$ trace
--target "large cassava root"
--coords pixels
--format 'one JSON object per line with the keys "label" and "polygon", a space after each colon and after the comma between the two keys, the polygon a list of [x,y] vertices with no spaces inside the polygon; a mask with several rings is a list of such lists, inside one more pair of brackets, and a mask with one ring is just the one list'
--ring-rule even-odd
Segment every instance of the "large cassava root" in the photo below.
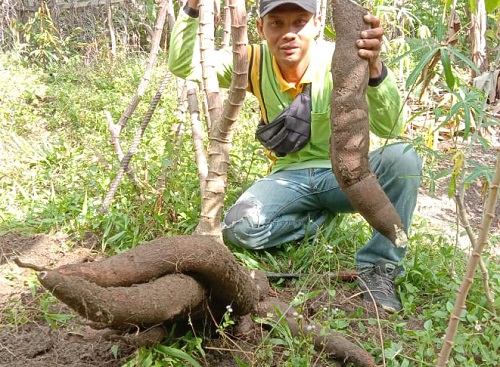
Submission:
{"label": "large cassava root", "polygon": [[161,237],[99,262],[66,265],[54,270],[63,275],[80,277],[102,287],[126,287],[136,284],[145,283],[162,276],[166,274],[185,273],[189,274],[197,279],[210,289],[211,296],[225,306],[230,304],[237,314],[246,314],[251,312],[257,303],[260,292],[255,278],[256,274],[241,266],[227,248],[214,237],[198,235]]}
{"label": "large cassava root", "polygon": [[[354,363],[358,367],[374,367],[373,359],[366,351],[345,339],[342,335],[331,330],[310,333],[292,317],[289,306],[279,300],[266,298],[269,288],[264,272],[252,272],[239,264],[228,249],[213,237],[192,235],[159,238],[98,262],[65,265],[53,270],[37,267],[41,271],[38,276],[41,284],[58,298],[87,319],[116,330],[147,330],[138,338],[130,334],[119,338],[137,346],[161,342],[166,333],[165,322],[169,324],[178,320],[208,320],[208,312],[218,314],[225,311],[227,305],[231,305],[236,315],[256,314],[264,317],[271,314],[274,319],[286,313],[286,322],[294,336],[307,333],[313,339],[315,348],[335,360]],[[18,265],[31,266],[18,260]]]}
{"label": "large cassava root", "polygon": [[166,320],[172,320],[187,315],[196,319],[195,315],[202,310],[206,299],[206,290],[198,281],[188,275],[180,274],[168,274],[150,282],[128,287],[113,287],[105,288],[80,277],[63,275],[55,270],[41,272],[39,276],[40,282],[56,297],[71,307],[81,315],[92,321],[105,324],[112,328],[121,328],[137,325],[152,325],[160,323]]}
{"label": "large cassava root", "polygon": [[369,149],[369,130],[368,107],[366,99],[366,90],[369,78],[368,62],[360,58],[357,53],[356,41],[360,36],[360,31],[368,29],[369,25],[364,22],[363,17],[367,12],[364,8],[350,0],[332,0],[332,8],[333,22],[337,37],[331,68],[333,83],[331,110],[331,160],[334,173],[342,189],[350,200],[353,206],[367,221],[374,228],[389,239],[397,246],[405,246],[407,242],[404,226],[399,215],[383,190],[370,168],[368,155]]}

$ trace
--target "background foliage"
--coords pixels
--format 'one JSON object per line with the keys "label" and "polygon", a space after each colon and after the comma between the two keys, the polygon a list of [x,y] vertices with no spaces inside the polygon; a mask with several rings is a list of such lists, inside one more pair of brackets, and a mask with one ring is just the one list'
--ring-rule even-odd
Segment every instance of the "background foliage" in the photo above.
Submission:
{"label": "background foliage", "polygon": [[[59,16],[57,23],[46,6],[24,22],[8,12],[10,23],[3,30],[4,53],[0,54],[0,232],[46,233],[61,232],[71,234],[75,242],[89,233],[97,233],[101,239],[101,250],[111,254],[158,236],[189,233],[197,224],[200,206],[199,186],[188,119],[177,99],[177,81],[172,78],[147,130],[132,165],[139,178],[139,187],[124,179],[107,215],[99,214],[100,205],[119,166],[109,139],[104,111],[109,111],[115,122],[122,114],[142,76],[149,46],[149,28],[154,24],[157,10],[155,2],[149,0],[140,4],[114,7],[115,32],[118,36],[118,52],[114,57],[110,52],[108,28],[101,22],[88,22],[77,28],[66,26]],[[450,3],[432,0],[421,2],[379,1],[368,4],[388,28],[384,57],[397,75],[402,95],[407,98],[406,118],[408,122],[406,136],[422,154],[425,161],[423,186],[431,191],[438,180],[446,180],[451,195],[473,179],[491,180],[492,166],[467,166],[468,152],[479,149],[487,152],[492,149],[488,140],[478,132],[490,125],[498,133],[498,119],[488,112],[485,94],[470,87],[471,64],[467,26],[472,3],[459,3],[456,8],[464,25],[454,46],[444,44]],[[405,309],[387,320],[364,318],[358,309],[348,312],[329,306],[315,317],[326,325],[350,334],[381,361],[384,354],[386,366],[431,366],[435,362],[466,260],[465,253],[455,247],[455,241],[423,217],[417,217],[413,227],[406,275],[399,285]],[[369,231],[361,217],[337,217],[315,236],[299,246],[285,245],[274,251],[255,253],[232,249],[238,259],[248,266],[269,271],[319,273],[353,267],[353,253],[368,239]],[[496,366],[500,364],[498,317],[488,309],[483,290],[477,280],[464,311],[450,366]],[[256,179],[266,174],[267,164],[253,135],[258,119],[258,109],[255,99],[248,97],[235,136],[226,202],[227,207]],[[279,366],[306,365],[314,358],[309,340],[292,340],[282,325],[272,325],[272,336],[254,350],[255,365],[264,366],[279,345],[280,352],[273,357]],[[203,341],[189,333],[181,340],[166,339],[162,346],[141,349],[130,365],[182,366],[193,357],[200,362],[204,359]],[[124,147],[133,136],[166,69],[168,30],[165,36],[150,88],[122,136]],[[332,300],[348,285],[326,286],[305,277],[286,288],[299,307],[326,287]],[[491,65],[498,68],[498,5],[488,1],[487,50]],[[500,264],[496,256],[486,259],[493,294],[500,293]],[[443,127],[451,132],[451,150],[439,150],[439,132]],[[428,88],[414,85],[423,72],[433,72]],[[428,63],[437,53],[442,57],[431,71]],[[490,247],[499,246],[499,233],[492,233]],[[456,151],[464,151],[464,158],[457,162]],[[256,41],[255,29],[250,27],[250,39]],[[449,162],[455,170],[443,168],[443,162]],[[256,17],[254,8],[249,8],[252,21]],[[366,330],[381,330],[383,338],[378,335]],[[165,185],[158,187],[159,177],[164,177]],[[223,335],[229,323],[220,329]],[[49,319],[65,320],[52,315]]]}

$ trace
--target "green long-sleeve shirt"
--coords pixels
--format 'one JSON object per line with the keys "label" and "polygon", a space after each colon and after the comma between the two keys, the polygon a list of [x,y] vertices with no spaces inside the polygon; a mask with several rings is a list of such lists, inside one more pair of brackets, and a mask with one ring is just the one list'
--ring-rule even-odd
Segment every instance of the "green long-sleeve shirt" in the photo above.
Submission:
{"label": "green long-sleeve shirt", "polygon": [[[260,57],[262,68],[251,68],[250,75],[253,88],[248,89],[255,94],[259,102],[263,120],[267,122],[272,120],[288,105],[305,84],[311,83],[312,107],[311,138],[307,145],[297,152],[278,157],[268,154],[273,161],[272,172],[282,169],[331,168],[329,140],[331,134],[330,110],[332,88],[331,61],[334,49],[334,43],[319,40],[313,46],[311,62],[297,87],[290,86],[282,77],[279,69],[265,42],[261,47],[254,45],[249,47],[249,56],[252,51],[261,53]],[[199,19],[190,17],[181,9],[171,36],[168,65],[171,72],[180,77],[198,81],[202,80],[197,38]],[[367,99],[370,116],[370,130],[379,137],[392,137],[401,134],[404,125],[400,114],[401,98],[390,70],[388,76],[378,85],[367,89]],[[216,70],[220,86],[227,89],[230,85],[232,74],[232,50],[221,50],[216,52]]]}

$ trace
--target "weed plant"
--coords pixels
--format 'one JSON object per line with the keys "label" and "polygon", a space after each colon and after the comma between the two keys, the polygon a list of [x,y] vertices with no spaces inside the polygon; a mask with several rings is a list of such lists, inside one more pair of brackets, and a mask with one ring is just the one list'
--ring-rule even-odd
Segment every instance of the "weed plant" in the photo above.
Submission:
{"label": "weed plant", "polygon": [[[190,234],[198,222],[200,203],[198,179],[188,123],[179,131],[179,124],[185,124],[174,112],[177,108],[176,81],[172,78],[132,162],[139,184],[135,186],[125,177],[107,214],[99,214],[100,206],[119,165],[109,138],[104,111],[109,111],[115,123],[127,105],[140,79],[145,63],[145,55],[123,57],[114,61],[104,60],[94,65],[67,63],[51,74],[35,66],[28,68],[6,54],[0,54],[0,232],[19,231],[26,233],[68,233],[76,240],[90,233],[97,233],[101,239],[101,250],[115,254],[159,235]],[[405,310],[382,320],[363,311],[355,284],[326,280],[317,275],[354,268],[354,253],[371,236],[366,223],[357,215],[334,217],[313,237],[297,243],[285,244],[275,249],[256,253],[230,247],[234,254],[246,266],[267,271],[309,274],[293,281],[275,281],[274,287],[302,316],[322,326],[340,330],[389,367],[434,366],[454,301],[456,290],[464,272],[467,254],[454,246],[454,240],[423,217],[415,217],[406,264],[406,274],[398,283]],[[462,317],[450,366],[500,366],[500,324],[497,316],[489,311],[478,274]],[[327,366],[325,356],[314,352],[308,336],[292,338],[284,323],[259,319],[270,333],[246,353],[233,353],[237,366]],[[229,206],[254,180],[266,174],[266,162],[253,136],[258,117],[256,100],[247,98],[235,136],[225,205]],[[182,338],[167,337],[163,343],[152,348],[142,348],[126,366],[196,366],[208,363],[206,340],[188,331]],[[46,297],[38,307],[46,322],[55,327],[61,325],[70,316],[49,311],[54,299]],[[147,108],[147,104],[142,102],[121,136],[125,151]],[[500,293],[500,262],[493,256],[486,260],[493,295]],[[144,102],[149,101],[165,71],[165,55],[161,55]],[[24,313],[20,302],[10,307],[10,322],[13,326],[30,321],[30,315]],[[231,335],[231,315],[227,315],[218,333]],[[322,306],[311,313],[312,306],[320,296]],[[165,179],[165,187],[156,187],[162,174]],[[239,350],[232,344],[225,349]],[[500,306],[496,298],[497,313]]]}

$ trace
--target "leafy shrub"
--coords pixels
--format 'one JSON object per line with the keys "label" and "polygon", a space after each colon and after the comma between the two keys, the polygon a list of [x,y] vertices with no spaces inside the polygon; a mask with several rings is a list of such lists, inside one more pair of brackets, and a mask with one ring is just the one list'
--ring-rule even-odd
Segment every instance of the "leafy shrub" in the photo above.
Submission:
{"label": "leafy shrub", "polygon": [[32,18],[30,18],[26,24],[18,24],[19,31],[24,42],[19,45],[21,54],[27,65],[32,63],[45,68],[50,69],[68,62],[72,56],[77,56],[77,52],[80,46],[74,39],[82,30],[78,28],[73,29],[71,35],[64,38],[61,37],[52,19],[47,3],[42,2],[42,5]]}

